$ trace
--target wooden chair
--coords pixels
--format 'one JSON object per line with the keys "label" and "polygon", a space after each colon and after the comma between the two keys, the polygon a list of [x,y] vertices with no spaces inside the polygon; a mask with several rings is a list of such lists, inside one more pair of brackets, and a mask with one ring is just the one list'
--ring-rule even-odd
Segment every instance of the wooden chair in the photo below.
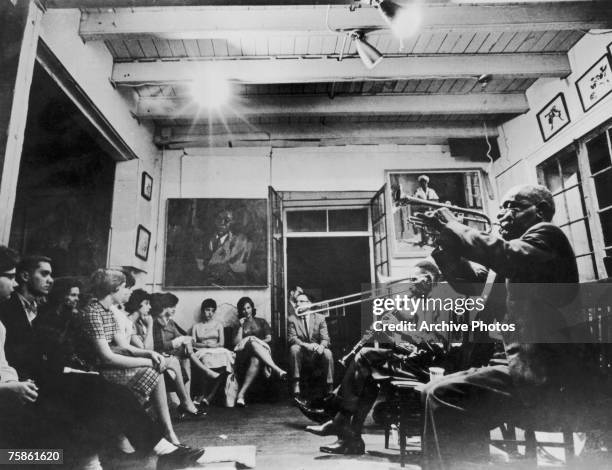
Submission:
{"label": "wooden chair", "polygon": [[[423,407],[421,401],[421,388],[423,385],[421,382],[409,380],[395,380],[390,382],[390,387],[395,398],[393,401],[394,414],[398,419],[398,428],[400,452],[400,463],[401,467],[405,467],[406,447],[406,438],[412,436],[421,436],[423,427]],[[389,448],[389,441],[391,425],[395,422],[387,422],[385,426],[385,448]]]}

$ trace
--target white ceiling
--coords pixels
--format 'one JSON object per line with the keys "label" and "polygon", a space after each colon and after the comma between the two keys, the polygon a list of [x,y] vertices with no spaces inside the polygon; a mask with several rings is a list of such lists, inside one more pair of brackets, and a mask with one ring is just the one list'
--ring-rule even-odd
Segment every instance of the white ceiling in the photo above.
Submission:
{"label": "white ceiling", "polygon": [[[157,142],[161,145],[195,144],[238,145],[245,142],[317,142],[321,144],[436,141],[450,137],[484,136],[485,122],[490,135],[495,135],[495,125],[528,110],[524,92],[538,77],[566,77],[570,72],[567,52],[589,29],[612,28],[612,1],[542,1],[464,0],[422,1],[423,20],[419,31],[400,45],[378,12],[369,2],[332,0],[330,6],[314,0],[275,1],[165,0],[50,0],[48,8],[81,7],[80,35],[84,41],[103,41],[115,60],[111,79],[122,91],[136,95],[135,119],[155,121]],[[233,82],[234,99],[223,109],[211,112],[196,107],[189,93],[189,84],[202,69],[225,75]],[[346,31],[365,31],[367,41],[384,55],[383,61],[370,71],[363,65]],[[477,80],[483,73],[492,75],[485,88]]]}

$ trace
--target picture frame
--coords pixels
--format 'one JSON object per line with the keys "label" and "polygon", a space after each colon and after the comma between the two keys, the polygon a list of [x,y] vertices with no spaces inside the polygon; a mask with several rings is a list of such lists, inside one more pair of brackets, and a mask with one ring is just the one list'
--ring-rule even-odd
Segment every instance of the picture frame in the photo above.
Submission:
{"label": "picture frame", "polygon": [[434,190],[439,201],[431,200],[435,202],[448,203],[452,205],[483,211],[484,198],[483,194],[484,186],[480,169],[474,168],[463,168],[459,169],[439,170],[386,170],[387,192],[387,218],[388,236],[391,241],[390,246],[390,255],[394,258],[424,258],[430,255],[432,248],[427,236],[419,229],[410,222],[410,218],[419,211],[418,207],[402,205],[401,199],[406,196],[422,198],[418,193],[420,184],[419,179],[423,174],[429,178],[428,187]]}
{"label": "picture frame", "polygon": [[612,63],[610,59],[610,54],[607,53],[596,61],[575,83],[583,110],[587,112],[599,102],[612,92]]}
{"label": "picture frame", "polygon": [[153,184],[153,180],[152,176],[145,171],[143,171],[141,181],[141,195],[145,200],[150,201],[152,197]]}
{"label": "picture frame", "polygon": [[537,114],[537,119],[540,131],[544,142],[546,142],[558,133],[571,122],[565,98],[563,93],[559,93],[542,108]]}
{"label": "picture frame", "polygon": [[148,260],[149,251],[151,236],[151,232],[142,225],[138,225],[137,230],[136,242],[135,249],[135,255],[139,258],[144,261]]}
{"label": "picture frame", "polygon": [[171,198],[167,200],[166,215],[166,241],[164,257],[164,270],[163,283],[165,288],[182,289],[209,288],[214,289],[237,288],[268,288],[268,207],[266,199],[220,198]]}

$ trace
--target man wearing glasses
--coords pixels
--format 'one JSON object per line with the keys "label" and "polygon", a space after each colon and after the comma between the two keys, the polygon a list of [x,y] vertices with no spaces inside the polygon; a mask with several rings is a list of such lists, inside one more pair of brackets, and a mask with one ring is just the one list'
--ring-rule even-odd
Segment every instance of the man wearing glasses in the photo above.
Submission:
{"label": "man wearing glasses", "polygon": [[459,464],[488,458],[488,431],[509,419],[523,415],[526,411],[532,415],[546,407],[576,403],[573,392],[583,384],[584,366],[577,361],[579,345],[568,344],[566,325],[559,309],[573,301],[578,291],[578,269],[570,242],[560,228],[551,223],[555,210],[552,194],[545,187],[524,185],[511,189],[503,199],[498,216],[499,236],[483,233],[458,222],[450,210],[443,208],[419,216],[421,221],[439,234],[433,256],[449,283],[459,292],[471,295],[482,295],[488,269],[496,274],[487,278],[493,283],[480,318],[491,321],[498,320],[517,325],[515,333],[502,333],[507,364],[467,370],[447,376],[426,386],[422,394],[425,405],[425,421],[423,439],[423,454],[426,468],[456,468]]}

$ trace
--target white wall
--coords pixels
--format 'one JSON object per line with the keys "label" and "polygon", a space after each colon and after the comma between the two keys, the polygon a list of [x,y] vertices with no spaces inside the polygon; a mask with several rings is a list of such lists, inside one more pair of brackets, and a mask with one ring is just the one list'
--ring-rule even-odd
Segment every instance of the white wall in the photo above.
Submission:
{"label": "white wall", "polygon": [[[80,16],[79,9],[51,9],[44,12],[40,37],[47,45],[116,131],[136,155],[139,160],[117,163],[111,222],[111,238],[109,260],[110,266],[127,265],[137,267],[152,275],[153,269],[152,255],[146,263],[135,256],[136,228],[140,224],[152,231],[151,248],[156,244],[154,222],[157,217],[157,195],[159,191],[160,152],[153,143],[153,127],[149,124],[139,124],[130,113],[132,104],[133,92],[121,93],[110,84],[113,63],[113,59],[103,42],[94,42],[84,43],[78,35]],[[140,196],[140,186],[142,170],[148,172],[154,178],[153,197],[151,202],[147,201]]]}
{"label": "white wall", "polygon": [[[502,191],[513,185],[527,181],[537,182],[535,167],[541,162],[567,146],[612,116],[612,93],[606,97],[586,113],[582,109],[575,84],[576,80],[582,76],[597,60],[606,53],[606,47],[612,40],[612,34],[592,35],[587,34],[568,53],[572,74],[565,79],[539,79],[526,91],[530,111],[506,123],[499,128],[500,135],[498,139],[501,157],[495,164],[495,175],[499,177],[498,182]],[[555,136],[545,143],[539,131],[536,115],[544,106],[560,92],[564,93],[571,122]],[[516,165],[512,170],[508,170]]]}
{"label": "white wall", "polygon": [[[536,166],[612,118],[612,93],[584,113],[575,83],[586,71],[606,53],[607,47],[612,41],[612,34],[587,34],[568,52],[572,74],[565,79],[540,79],[526,91],[530,111],[500,126],[498,141],[502,158],[495,162],[494,169],[500,194],[516,184],[537,182]],[[548,142],[544,142],[540,133],[536,115],[544,106],[560,92],[564,94],[571,122]],[[605,276],[603,242],[595,195],[588,165],[581,164],[581,171],[583,182],[584,198],[589,219],[597,266],[600,276]]]}
{"label": "white wall", "polygon": [[[162,290],[165,241],[166,207],[168,198],[267,198],[269,184],[279,191],[375,191],[385,184],[385,170],[424,170],[486,167],[463,158],[451,158],[447,146],[434,145],[386,146],[375,146],[313,147],[286,149],[253,148],[187,149],[183,151],[167,151],[163,153],[161,198],[160,203],[161,209],[157,227],[158,237],[154,278],[150,280],[153,290]],[[247,295],[253,298],[261,316],[270,319],[270,289],[176,289],[172,291],[180,298],[177,320],[184,326],[189,327],[196,318],[201,301],[208,296],[215,298],[218,303],[228,303],[235,305],[239,297]],[[406,267],[416,263],[414,259],[397,259],[391,261],[397,268],[392,274],[400,276]]]}

